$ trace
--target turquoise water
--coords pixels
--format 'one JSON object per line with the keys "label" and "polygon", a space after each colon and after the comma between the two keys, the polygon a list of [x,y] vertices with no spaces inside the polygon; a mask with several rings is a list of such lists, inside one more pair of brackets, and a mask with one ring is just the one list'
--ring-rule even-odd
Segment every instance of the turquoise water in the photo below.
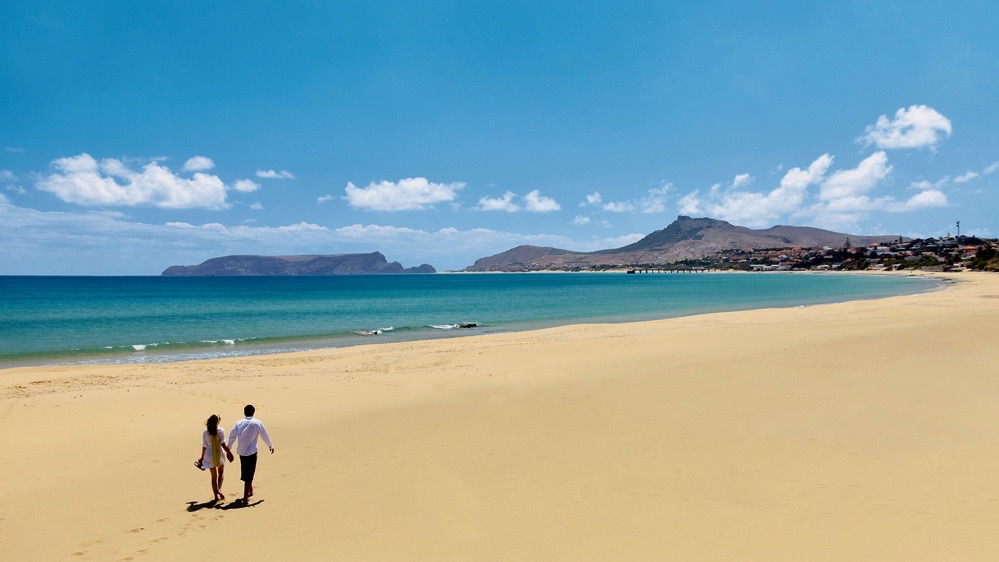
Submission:
{"label": "turquoise water", "polygon": [[615,322],[673,317],[711,312],[773,307],[787,307],[924,292],[939,286],[937,282],[916,278],[818,274],[577,274],[374,275],[311,277],[0,277],[0,368],[17,365],[104,362],[151,362],[238,355],[519,330],[584,322]]}

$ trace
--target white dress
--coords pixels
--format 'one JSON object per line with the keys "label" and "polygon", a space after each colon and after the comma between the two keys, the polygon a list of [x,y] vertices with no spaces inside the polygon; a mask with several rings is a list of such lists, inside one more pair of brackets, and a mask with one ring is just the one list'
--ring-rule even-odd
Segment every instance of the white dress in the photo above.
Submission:
{"label": "white dress", "polygon": [[[211,447],[211,440],[207,428],[203,433],[203,447],[206,449],[202,459],[202,467],[206,469],[212,468],[216,466],[213,462]],[[217,427],[218,431],[220,447],[219,461],[219,465],[224,465],[226,458],[225,451],[221,448],[221,444],[225,442],[225,430],[221,427]]]}

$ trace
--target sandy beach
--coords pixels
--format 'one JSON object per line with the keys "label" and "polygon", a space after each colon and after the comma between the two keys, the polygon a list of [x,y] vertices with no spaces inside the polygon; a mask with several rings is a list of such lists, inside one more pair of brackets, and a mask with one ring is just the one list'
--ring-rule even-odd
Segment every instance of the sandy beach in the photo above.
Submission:
{"label": "sandy beach", "polygon": [[[210,361],[148,365],[19,368],[0,371],[0,553],[8,560],[346,559],[351,560],[627,560],[992,560],[999,557],[999,485],[999,377],[996,370],[999,275],[962,273],[944,290],[921,295],[807,307],[716,314],[641,323],[573,326],[537,331]],[[216,412],[228,430],[251,402],[273,437],[277,453],[260,455],[254,503],[240,508],[231,503],[239,494],[238,463],[227,468],[224,503],[213,505],[208,475],[193,468],[206,418]]]}

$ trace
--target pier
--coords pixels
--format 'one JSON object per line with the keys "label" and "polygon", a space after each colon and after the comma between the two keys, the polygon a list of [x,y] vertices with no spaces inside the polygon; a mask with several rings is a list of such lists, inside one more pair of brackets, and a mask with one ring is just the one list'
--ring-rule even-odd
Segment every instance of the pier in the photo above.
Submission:
{"label": "pier", "polygon": [[648,267],[636,268],[627,270],[626,274],[633,274],[666,273],[702,273],[708,271],[707,268],[701,267],[687,267],[683,266],[679,267],[663,267]]}

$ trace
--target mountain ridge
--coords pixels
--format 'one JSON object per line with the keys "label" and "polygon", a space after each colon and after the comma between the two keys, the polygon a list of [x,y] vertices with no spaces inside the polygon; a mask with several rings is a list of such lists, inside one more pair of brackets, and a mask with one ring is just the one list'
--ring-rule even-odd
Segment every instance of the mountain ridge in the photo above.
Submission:
{"label": "mountain ridge", "polygon": [[698,259],[721,251],[797,247],[841,247],[847,243],[862,245],[898,240],[899,236],[866,236],[842,233],[810,227],[778,225],[764,229],[753,229],[706,217],[697,218],[681,215],[665,228],[652,232],[636,242],[622,247],[588,252],[575,252],[551,247],[519,246],[501,253],[479,259],[464,271],[521,271],[539,269],[567,269],[598,266],[622,266],[634,264],[667,264],[686,259]]}

